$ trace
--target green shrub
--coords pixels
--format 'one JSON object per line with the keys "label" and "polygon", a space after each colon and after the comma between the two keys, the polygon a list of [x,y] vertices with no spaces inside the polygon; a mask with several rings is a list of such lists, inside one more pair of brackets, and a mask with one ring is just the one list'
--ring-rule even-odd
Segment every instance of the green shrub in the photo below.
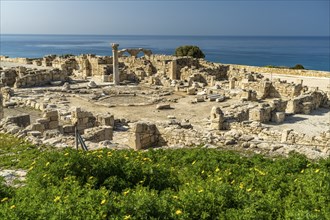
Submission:
{"label": "green shrub", "polygon": [[290,68],[292,69],[305,69],[303,65],[299,64],[297,64],[293,67]]}
{"label": "green shrub", "polygon": [[317,161],[310,161],[305,156],[298,154],[290,154],[288,158],[269,159],[259,155],[249,157],[245,157],[233,152],[208,149],[150,150],[146,151],[114,150],[105,149],[86,152],[69,149],[41,153],[30,165],[27,179],[24,186],[13,190],[0,183],[0,219],[294,219],[298,217],[302,219],[330,219],[330,194],[330,158]]}
{"label": "green shrub", "polygon": [[205,56],[201,49],[199,47],[190,45],[184,45],[186,46],[181,46],[177,48],[176,48],[175,52],[175,56],[189,56],[195,58],[205,58]]}

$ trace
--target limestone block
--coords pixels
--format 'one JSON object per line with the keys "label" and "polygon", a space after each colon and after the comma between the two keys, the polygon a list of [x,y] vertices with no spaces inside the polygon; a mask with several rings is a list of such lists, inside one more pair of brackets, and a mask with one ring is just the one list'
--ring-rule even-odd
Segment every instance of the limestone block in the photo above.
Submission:
{"label": "limestone block", "polygon": [[266,122],[270,121],[271,117],[271,107],[259,107],[251,109],[250,108],[249,115],[249,120],[254,121],[262,122]]}
{"label": "limestone block", "polygon": [[99,115],[97,116],[97,120],[100,125],[104,125],[114,127],[114,116],[109,114],[105,114],[103,115]]}
{"label": "limestone block", "polygon": [[43,133],[45,129],[44,125],[39,123],[35,123],[31,124],[31,129],[35,131],[39,131],[39,132]]}
{"label": "limestone block", "polygon": [[75,132],[74,129],[74,125],[63,125],[63,131],[65,134],[74,133]]}
{"label": "limestone block", "polygon": [[28,134],[26,135],[34,137],[38,137],[42,136],[41,132],[39,131],[30,131],[26,133]]}
{"label": "limestone block", "polygon": [[281,142],[284,143],[288,141],[288,139],[289,135],[292,130],[290,129],[287,129],[283,130],[281,137]]}
{"label": "limestone block", "polygon": [[160,110],[167,109],[171,109],[171,108],[170,104],[158,104],[156,107],[156,109]]}
{"label": "limestone block", "polygon": [[129,140],[129,145],[133,148],[137,150],[147,148],[158,144],[159,139],[160,135],[156,125],[148,122],[138,122],[133,126],[132,130],[132,134]]}
{"label": "limestone block", "polygon": [[231,79],[230,81],[229,79],[229,89],[235,89],[235,84],[236,80],[235,79]]}
{"label": "limestone block", "polygon": [[219,130],[223,129],[224,115],[220,108],[215,106],[213,107],[212,107],[210,115],[210,123],[211,121],[210,128],[212,129]]}
{"label": "limestone block", "polygon": [[190,95],[195,95],[196,93],[196,89],[193,87],[189,87],[191,88],[187,88],[187,94]]}
{"label": "limestone block", "polygon": [[54,129],[58,128],[59,124],[59,122],[57,121],[50,121],[49,124],[49,129]]}
{"label": "limestone block", "polygon": [[196,96],[195,101],[196,102],[204,102],[205,101],[204,96]]}
{"label": "limestone block", "polygon": [[272,114],[272,121],[279,124],[280,123],[282,123],[285,119],[285,112],[274,112],[276,113]]}
{"label": "limestone block", "polygon": [[30,115],[26,114],[23,114],[21,115],[9,117],[7,117],[6,121],[9,122],[13,123],[20,127],[28,127],[26,126],[30,125]]}
{"label": "limestone block", "polygon": [[310,114],[312,110],[313,106],[314,105],[310,102],[305,102],[303,103],[302,104],[302,113],[305,114]]}
{"label": "limestone block", "polygon": [[56,110],[48,109],[50,110],[46,110],[43,115],[44,118],[49,118],[53,117],[54,120],[56,116],[58,120],[58,111]]}

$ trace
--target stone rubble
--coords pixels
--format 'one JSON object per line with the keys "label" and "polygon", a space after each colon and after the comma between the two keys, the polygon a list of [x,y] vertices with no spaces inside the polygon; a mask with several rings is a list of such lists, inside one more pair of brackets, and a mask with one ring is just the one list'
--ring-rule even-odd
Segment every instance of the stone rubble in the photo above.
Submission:
{"label": "stone rubble", "polygon": [[[11,58],[0,56],[1,60],[25,64],[31,64],[48,69],[39,69],[24,67],[1,68],[0,81],[1,85],[0,108],[0,131],[26,138],[36,144],[51,144],[59,147],[74,146],[75,126],[85,141],[94,149],[102,146],[116,149],[131,148],[138,150],[153,147],[175,148],[195,146],[203,146],[207,148],[222,148],[246,150],[273,155],[286,155],[292,151],[300,152],[313,159],[330,156],[330,129],[312,137],[303,133],[298,133],[290,129],[279,131],[273,130],[265,125],[286,123],[287,117],[296,114],[312,114],[314,110],[321,108],[330,109],[330,92],[304,86],[302,80],[292,84],[278,79],[274,80],[266,79],[256,71],[247,70],[239,66],[213,63],[200,59],[153,54],[150,50],[132,48],[119,50],[119,44],[112,44],[113,56],[98,56],[91,54],[76,56],[60,56],[52,55],[37,59]],[[141,106],[140,115],[133,115],[135,120],[131,122],[126,118],[121,118],[109,113],[96,113],[87,107],[74,105],[69,101],[78,97],[96,106],[112,108]],[[144,119],[144,106],[155,105],[153,114],[168,112],[164,120]],[[43,117],[36,117],[28,114],[4,116],[4,109],[28,109],[32,112],[39,112]],[[208,109],[209,114],[202,120],[196,121],[190,114],[190,109]],[[183,103],[187,112],[183,115],[176,115],[177,105]],[[144,53],[143,57],[138,57],[138,53]]]}

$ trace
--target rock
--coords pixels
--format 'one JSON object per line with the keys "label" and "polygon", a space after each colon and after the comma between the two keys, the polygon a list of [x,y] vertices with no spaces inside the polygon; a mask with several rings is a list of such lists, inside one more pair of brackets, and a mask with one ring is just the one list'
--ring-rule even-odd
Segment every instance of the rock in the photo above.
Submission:
{"label": "rock", "polygon": [[243,135],[239,138],[242,142],[243,141],[247,142],[252,140],[255,138],[249,135]]}
{"label": "rock", "polygon": [[224,144],[227,145],[233,145],[237,143],[235,139],[228,139],[230,140],[226,140]]}
{"label": "rock", "polygon": [[219,148],[217,146],[210,144],[204,144],[206,145],[202,146],[202,148],[214,149]]}
{"label": "rock", "polygon": [[171,109],[171,108],[170,104],[158,104],[156,107],[156,109],[161,110],[167,109]]}
{"label": "rock", "polygon": [[269,144],[267,143],[260,143],[256,146],[259,148],[269,150],[271,149]]}
{"label": "rock", "polygon": [[225,101],[225,97],[223,96],[219,96],[218,99],[217,97],[215,101],[217,102],[221,102]]}
{"label": "rock", "polygon": [[31,131],[26,134],[29,136],[36,137],[40,137],[42,135],[40,131]]}
{"label": "rock", "polygon": [[54,86],[59,86],[63,84],[63,82],[61,81],[50,81],[50,84]]}
{"label": "rock", "polygon": [[241,147],[245,148],[249,148],[250,147],[250,143],[248,142],[243,142],[241,145]]}
{"label": "rock", "polygon": [[276,113],[272,115],[272,121],[278,124],[283,122],[285,119],[285,112],[276,112]]}
{"label": "rock", "polygon": [[204,102],[205,100],[203,96],[198,96],[195,98],[195,102]]}
{"label": "rock", "polygon": [[187,88],[187,95],[195,95],[196,93],[196,89],[193,87],[189,87],[191,88]]}
{"label": "rock", "polygon": [[185,129],[189,129],[193,127],[192,126],[189,122],[182,122],[181,121],[180,126]]}
{"label": "rock", "polygon": [[88,88],[97,88],[97,84],[93,81],[90,81],[87,85]]}
{"label": "rock", "polygon": [[13,101],[7,101],[9,102],[4,102],[3,106],[9,108],[7,107],[12,107],[17,105],[17,103]]}
{"label": "rock", "polygon": [[70,84],[67,82],[65,82],[62,88],[62,91],[66,91],[71,89]]}
{"label": "rock", "polygon": [[170,119],[176,119],[176,117],[172,115],[168,115],[167,118]]}

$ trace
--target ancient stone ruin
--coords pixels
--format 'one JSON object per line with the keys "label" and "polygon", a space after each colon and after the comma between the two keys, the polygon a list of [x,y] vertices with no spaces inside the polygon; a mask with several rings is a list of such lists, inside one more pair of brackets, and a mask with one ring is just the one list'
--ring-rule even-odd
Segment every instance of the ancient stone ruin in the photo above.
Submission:
{"label": "ancient stone ruin", "polygon": [[[81,134],[89,148],[107,147],[116,149],[131,148],[138,150],[153,147],[173,148],[197,146],[246,150],[262,153],[275,154],[286,154],[292,151],[303,153],[313,158],[330,156],[330,137],[329,122],[320,121],[320,132],[300,132],[291,127],[299,117],[311,117],[315,111],[322,115],[329,114],[330,100],[330,91],[306,86],[304,81],[289,82],[278,79],[271,79],[264,77],[260,68],[255,68],[209,62],[203,59],[153,54],[150,50],[139,48],[120,49],[118,44],[112,43],[112,56],[98,56],[91,54],[59,56],[53,55],[33,59],[0,57],[2,62],[9,62],[16,65],[0,67],[1,76],[0,117],[0,131],[16,135],[38,144],[49,144],[60,147],[74,146],[75,131]],[[300,74],[323,75],[314,71],[305,71]]]}

